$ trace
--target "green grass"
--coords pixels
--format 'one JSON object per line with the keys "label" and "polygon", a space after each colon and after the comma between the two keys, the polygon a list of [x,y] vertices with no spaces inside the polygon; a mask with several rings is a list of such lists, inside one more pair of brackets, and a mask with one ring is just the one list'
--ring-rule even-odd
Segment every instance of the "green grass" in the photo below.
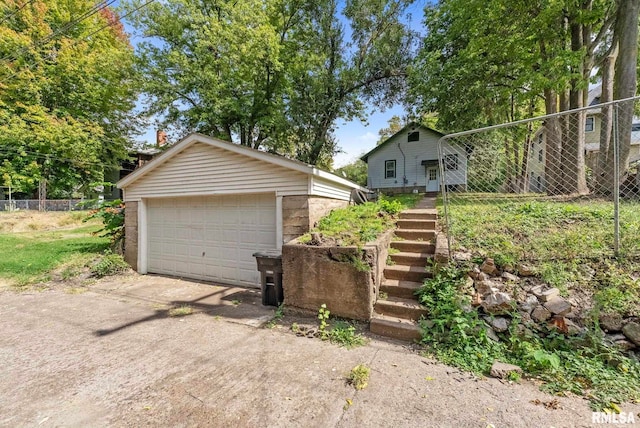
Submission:
{"label": "green grass", "polygon": [[361,246],[376,239],[380,235],[394,226],[395,222],[395,216],[401,211],[414,206],[421,199],[422,195],[409,194],[390,197],[382,197],[377,201],[334,210],[319,221],[317,228],[299,238],[301,243],[309,243],[311,239],[311,232],[320,232],[324,239],[331,239],[343,246]]}
{"label": "green grass", "polygon": [[48,274],[54,269],[64,263],[69,263],[74,259],[86,257],[87,254],[100,254],[110,246],[107,239],[97,237],[91,234],[98,230],[98,226],[92,225],[69,230],[50,232],[33,232],[9,234],[0,234],[0,277],[19,287],[48,279]]}
{"label": "green grass", "polygon": [[476,262],[486,257],[492,257],[500,268],[513,267],[520,262],[527,262],[535,266],[540,278],[547,283],[558,288],[566,295],[571,288],[584,286],[595,293],[595,299],[603,310],[619,312],[624,315],[640,315],[640,282],[631,278],[640,272],[640,203],[622,203],[620,211],[621,233],[621,254],[619,258],[613,258],[614,237],[613,205],[610,201],[583,199],[572,201],[541,201],[528,198],[503,198],[493,197],[489,199],[453,194],[450,199],[449,212],[451,220],[450,231],[453,238],[453,250],[464,248],[473,252]]}

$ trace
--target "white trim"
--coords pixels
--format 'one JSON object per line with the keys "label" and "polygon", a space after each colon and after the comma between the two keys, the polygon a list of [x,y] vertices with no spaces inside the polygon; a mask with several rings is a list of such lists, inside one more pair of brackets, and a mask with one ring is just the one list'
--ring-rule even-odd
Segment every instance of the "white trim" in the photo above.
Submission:
{"label": "white trim", "polygon": [[366,190],[360,186],[350,181],[327,172],[320,170],[313,166],[294,160],[242,146],[238,144],[227,142],[200,134],[193,133],[178,142],[165,152],[121,180],[116,184],[118,188],[125,188],[137,180],[155,169],[171,158],[194,144],[199,142],[236,153],[307,174],[321,177],[333,182],[349,186],[351,188]]}
{"label": "white trim", "polygon": [[138,203],[138,272],[142,274],[146,274],[148,270],[148,233],[147,210],[146,199],[141,199]]}
{"label": "white trim", "polygon": [[[144,199],[151,199],[174,198],[184,197],[207,196],[241,195],[248,194],[265,193],[269,193],[269,191],[257,191],[253,189],[238,189],[240,190],[218,191],[183,192],[178,194],[174,193],[161,193],[150,196],[145,195]],[[277,193],[283,196],[305,196],[309,194],[306,192],[295,191],[289,192],[286,190],[278,190]],[[136,198],[128,199],[127,202],[134,201],[139,201],[143,199],[142,198]]]}
{"label": "white trim", "polygon": [[307,194],[310,195],[312,194],[314,187],[314,178],[312,174],[310,177],[309,175],[308,185]]}
{"label": "white trim", "polygon": [[276,196],[276,247],[278,250],[282,250],[283,240],[283,196]]}

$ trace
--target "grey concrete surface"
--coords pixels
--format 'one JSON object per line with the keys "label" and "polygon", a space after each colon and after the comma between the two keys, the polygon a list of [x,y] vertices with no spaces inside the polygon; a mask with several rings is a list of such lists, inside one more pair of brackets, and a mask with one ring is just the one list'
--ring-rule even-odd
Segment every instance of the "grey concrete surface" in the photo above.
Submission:
{"label": "grey concrete surface", "polygon": [[[158,277],[134,275],[100,282],[83,294],[70,294],[63,289],[17,293],[9,291],[0,292],[0,427],[94,427],[195,426],[228,427],[553,427],[590,426],[591,414],[587,401],[577,397],[557,397],[561,408],[553,411],[533,401],[548,402],[556,398],[544,393],[531,381],[511,385],[494,379],[479,379],[426,358],[400,344],[373,339],[366,346],[348,350],[323,341],[296,336],[284,326],[268,329],[261,326],[274,314],[274,308],[262,308],[258,291],[231,288]],[[345,375],[360,362],[372,367],[368,388],[358,392],[345,383]],[[168,317],[168,307],[188,303],[196,313],[183,317]],[[623,411],[640,411],[637,405],[622,405]]]}

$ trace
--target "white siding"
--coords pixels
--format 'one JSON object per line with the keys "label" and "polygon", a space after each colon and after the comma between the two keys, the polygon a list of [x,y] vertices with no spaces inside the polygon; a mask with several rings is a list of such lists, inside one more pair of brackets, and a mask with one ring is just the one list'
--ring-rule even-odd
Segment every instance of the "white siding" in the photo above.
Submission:
{"label": "white siding", "polygon": [[[419,140],[414,142],[407,142],[408,134],[415,131],[408,129],[397,135],[381,149],[369,156],[368,161],[368,188],[384,188],[403,187],[403,176],[407,179],[406,186],[427,186],[426,168],[421,161],[437,161],[439,157],[438,150],[438,143],[440,135],[421,128],[415,128],[420,134]],[[467,161],[465,152],[445,146],[445,153],[459,153],[459,172],[448,171],[446,175],[447,184],[466,184],[466,167]],[[385,164],[386,160],[396,160],[396,177],[385,179]]]}
{"label": "white siding", "polygon": [[257,286],[260,282],[254,252],[276,249],[277,238],[276,215],[276,197],[272,194],[256,194],[150,199],[148,203],[148,272],[172,275],[238,285]]}
{"label": "white siding", "polygon": [[319,196],[336,199],[343,200],[350,200],[351,188],[316,177],[312,178],[312,186],[310,194],[315,196]]}
{"label": "white siding", "polygon": [[280,195],[305,195],[308,191],[309,175],[295,171],[202,143],[197,143],[172,157],[168,161],[126,187],[126,200],[139,200],[143,198],[221,194],[233,194],[275,191]]}

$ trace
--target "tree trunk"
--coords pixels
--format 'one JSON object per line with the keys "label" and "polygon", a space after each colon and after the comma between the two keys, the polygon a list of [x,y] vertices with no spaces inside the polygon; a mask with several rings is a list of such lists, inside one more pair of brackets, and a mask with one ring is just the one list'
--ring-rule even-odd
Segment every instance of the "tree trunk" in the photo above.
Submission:
{"label": "tree trunk", "polygon": [[[588,189],[586,179],[584,147],[584,136],[585,112],[578,112],[570,115],[568,119],[568,134],[562,145],[561,160],[564,171],[563,181],[565,193],[572,194],[588,194]],[[581,61],[573,71],[574,76],[580,76],[572,79],[569,94],[569,105],[570,109],[578,109],[584,106],[583,91],[581,87],[582,83],[582,77],[584,73],[584,63]],[[574,53],[583,50],[583,27],[574,16],[570,23],[571,39],[571,49]]]}
{"label": "tree trunk", "polygon": [[[613,147],[612,143],[613,117],[613,106],[604,106],[601,111],[601,125],[599,143],[599,151],[594,173],[596,184],[596,192],[603,195],[610,194],[613,188]],[[614,45],[611,54],[603,60],[602,69],[602,91],[600,99],[600,103],[606,103],[613,100],[614,73],[616,60],[618,53],[617,40]]]}
{"label": "tree trunk", "polygon": [[[547,193],[551,195],[563,194],[562,184],[561,163],[561,148],[562,134],[560,120],[557,116],[546,120],[544,124],[545,144],[546,159],[545,166],[545,185]],[[557,102],[557,96],[555,92],[549,89],[545,89],[544,93],[545,97],[545,106],[546,114],[556,114],[558,109]]]}
{"label": "tree trunk", "polygon": [[[637,83],[638,35],[638,29],[640,9],[640,0],[617,0],[618,8],[615,29],[615,35],[619,43],[619,56],[616,63],[614,93],[614,99],[618,100],[632,97],[636,95]],[[617,140],[619,147],[619,160],[620,176],[623,181],[628,169],[631,138],[631,129],[634,110],[633,102],[626,102],[616,107],[617,115]]]}

